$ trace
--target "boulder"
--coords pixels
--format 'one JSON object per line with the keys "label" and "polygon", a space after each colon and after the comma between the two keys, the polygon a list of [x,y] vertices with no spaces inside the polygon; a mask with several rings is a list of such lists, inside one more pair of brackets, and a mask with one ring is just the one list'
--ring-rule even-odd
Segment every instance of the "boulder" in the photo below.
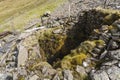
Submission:
{"label": "boulder", "polygon": [[64,70],[63,73],[64,76],[64,80],[74,80],[73,77],[73,76],[70,70]]}
{"label": "boulder", "polygon": [[0,73],[0,80],[13,80],[12,74],[8,73],[2,74],[4,73]]}
{"label": "boulder", "polygon": [[25,65],[26,62],[28,58],[28,50],[24,47],[26,46],[21,45],[20,43],[18,47],[19,52],[18,57],[18,65],[16,66],[20,67],[21,65]]}
{"label": "boulder", "polygon": [[37,75],[33,75],[32,78],[31,76],[29,80],[38,80],[39,77]]}
{"label": "boulder", "polygon": [[120,49],[115,50],[111,51],[108,53],[111,59],[113,59],[120,60]]}
{"label": "boulder", "polygon": [[[120,80],[120,68],[117,67],[117,66],[114,66],[110,67],[107,71],[108,77],[109,75],[110,80]],[[107,80],[107,79],[106,78],[106,80]]]}
{"label": "boulder", "polygon": [[91,80],[110,80],[106,72],[104,71],[98,70],[100,71],[92,72],[91,75]]}

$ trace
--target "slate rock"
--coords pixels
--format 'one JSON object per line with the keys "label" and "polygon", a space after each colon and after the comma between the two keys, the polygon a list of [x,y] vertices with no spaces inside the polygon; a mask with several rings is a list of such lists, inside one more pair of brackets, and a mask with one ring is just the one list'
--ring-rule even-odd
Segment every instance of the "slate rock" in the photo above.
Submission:
{"label": "slate rock", "polygon": [[64,79],[65,80],[73,80],[73,76],[70,70],[65,70],[63,71]]}
{"label": "slate rock", "polygon": [[19,52],[18,57],[18,67],[22,65],[26,65],[25,64],[28,58],[28,50],[24,47],[26,46],[24,46],[20,44],[19,44],[18,48]]}
{"label": "slate rock", "polygon": [[52,80],[60,80],[60,78],[57,73]]}
{"label": "slate rock", "polygon": [[101,53],[100,58],[101,59],[102,59],[106,56],[107,52],[107,50],[105,50],[105,51]]}
{"label": "slate rock", "polygon": [[111,51],[108,53],[111,59],[115,59],[120,60],[120,49],[116,50]]}
{"label": "slate rock", "polygon": [[109,75],[110,80],[120,80],[120,68],[117,67],[117,66],[114,66],[110,67],[107,71],[108,76]]}
{"label": "slate rock", "polygon": [[91,77],[90,75],[91,79],[92,80],[110,80],[106,72],[101,70],[95,72],[91,72]]}
{"label": "slate rock", "polygon": [[120,62],[118,62],[118,66],[120,69]]}
{"label": "slate rock", "polygon": [[58,30],[54,30],[53,33],[55,34],[59,34],[63,32],[63,30],[61,29],[56,29]]}
{"label": "slate rock", "polygon": [[111,66],[118,63],[118,60],[115,60],[111,61],[107,61],[109,62],[102,63],[102,67],[103,65],[106,66]]}
{"label": "slate rock", "polygon": [[13,80],[12,74],[8,73],[2,74],[4,73],[0,73],[0,80]]}
{"label": "slate rock", "polygon": [[87,76],[87,75],[86,71],[84,67],[80,66],[77,65],[76,67],[76,71],[82,76]]}
{"label": "slate rock", "polygon": [[60,23],[56,21],[53,22],[55,23],[51,26],[56,27],[60,26]]}
{"label": "slate rock", "polygon": [[118,42],[113,41],[110,47],[110,50],[113,50],[118,48],[119,47],[117,43]]}
{"label": "slate rock", "polygon": [[120,29],[120,19],[116,21],[112,24],[112,25],[118,28],[119,31]]}
{"label": "slate rock", "polygon": [[29,80],[38,80],[39,77],[37,75],[33,75],[32,78],[31,76]]}

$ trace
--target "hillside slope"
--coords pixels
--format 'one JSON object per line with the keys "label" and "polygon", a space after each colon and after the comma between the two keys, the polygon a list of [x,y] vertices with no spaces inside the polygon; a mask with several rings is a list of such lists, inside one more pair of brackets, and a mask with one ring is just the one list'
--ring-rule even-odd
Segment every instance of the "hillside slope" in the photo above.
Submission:
{"label": "hillside slope", "polygon": [[26,24],[27,23],[31,20],[35,18],[39,18],[41,14],[42,14],[46,11],[48,10],[52,11],[61,3],[65,1],[66,0],[0,0],[0,31],[8,30],[13,29],[13,27],[16,29],[22,29]]}

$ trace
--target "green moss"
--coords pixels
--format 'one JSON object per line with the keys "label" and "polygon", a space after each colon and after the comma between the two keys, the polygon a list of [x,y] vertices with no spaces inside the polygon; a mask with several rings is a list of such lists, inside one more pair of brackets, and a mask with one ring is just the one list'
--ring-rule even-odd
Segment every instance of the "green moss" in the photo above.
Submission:
{"label": "green moss", "polygon": [[116,15],[120,16],[120,11],[118,10],[108,9],[104,9],[100,7],[97,7],[95,10],[99,12],[102,12],[104,14],[118,14]]}
{"label": "green moss", "polygon": [[81,42],[80,49],[81,49],[80,52],[86,53],[91,52],[96,45],[97,44],[93,41],[86,41],[82,43]]}
{"label": "green moss", "polygon": [[83,53],[87,53],[91,52],[96,45],[104,45],[106,43],[102,40],[95,40],[91,41],[87,40],[88,41],[85,41],[80,44],[80,46],[73,50],[71,50],[71,54],[73,55],[74,54],[78,54],[82,52]]}
{"label": "green moss", "polygon": [[67,68],[72,69],[70,68],[74,67],[74,65],[82,65],[82,63],[88,56],[86,54],[82,53],[72,56],[70,55],[65,56],[61,63],[61,67],[64,69],[69,69]]}
{"label": "green moss", "polygon": [[[61,64],[61,67],[64,68],[71,68],[75,66],[73,65],[82,65],[82,62],[86,59],[90,57],[92,56],[89,53],[93,52],[92,51],[95,47],[101,45],[99,46],[104,46],[105,44],[106,43],[102,40],[87,40],[83,42],[79,45],[80,41],[77,40],[80,40],[81,38],[81,37],[86,39],[87,38],[85,34],[85,38],[84,35],[84,31],[80,30],[80,32],[76,34],[77,33],[75,33],[68,35],[58,34],[54,34],[53,31],[57,29],[61,29],[60,25],[59,27],[54,28],[50,28],[44,29],[41,30],[36,33],[36,37],[33,36],[28,38],[28,39],[25,40],[27,41],[26,45],[29,44],[28,47],[33,45],[39,43],[40,49],[41,54],[43,55],[43,59],[46,60],[51,60],[51,57],[53,60],[53,57],[61,59],[62,59]],[[104,18],[109,22],[112,23],[110,22],[113,18],[117,19],[118,18],[113,16],[118,16],[118,14],[112,13],[108,13],[101,10],[97,10],[99,11],[94,14],[97,14],[97,16],[93,17],[89,17],[89,15],[87,20],[92,21],[90,20],[89,19],[93,18],[92,19],[94,20],[98,18],[100,17],[100,16]],[[90,30],[90,32],[93,31],[94,27],[91,26],[97,26],[95,25],[99,26],[96,21],[95,24],[93,20],[93,22],[94,23],[90,24],[91,28],[89,28],[88,31]],[[91,64],[90,66],[94,66],[96,64],[92,63]],[[55,65],[59,65],[61,63],[57,62],[59,63]],[[90,11],[92,12],[89,12],[93,14],[94,12]],[[112,27],[109,27],[109,29],[112,29]],[[86,23],[88,24],[91,23],[91,22]],[[97,28],[95,27],[95,29],[99,29]],[[75,45],[73,46],[75,47],[70,47],[72,46]],[[102,12],[101,13],[101,14],[98,13]],[[100,24],[102,22],[101,20]],[[99,33],[98,30],[97,32]],[[30,42],[28,41],[31,40]],[[70,45],[71,44],[72,44],[74,45]],[[103,22],[105,22],[104,20]],[[79,39],[77,38],[79,37]],[[71,49],[72,49],[73,49],[72,51]],[[70,49],[71,51],[70,53]],[[98,21],[99,23],[99,20]],[[77,46],[79,47],[76,47]],[[69,55],[66,55],[67,54]],[[57,54],[57,57],[56,56]]]}
{"label": "green moss", "polygon": [[74,80],[90,80],[88,76],[87,75],[83,73],[79,73],[75,71],[73,72]]}
{"label": "green moss", "polygon": [[32,69],[36,70],[34,69],[39,69],[44,66],[51,68],[52,68],[50,64],[46,62],[41,62],[34,64],[32,68]]}
{"label": "green moss", "polygon": [[25,80],[25,77],[20,75],[19,77],[18,75],[18,80]]}
{"label": "green moss", "polygon": [[51,58],[51,56],[55,55],[56,53],[60,51],[60,50],[64,44],[65,38],[66,40],[66,35],[58,34],[54,34],[53,31],[60,28],[61,27],[56,27],[58,28],[49,28],[46,30],[44,30],[40,31],[38,35],[39,35],[39,39],[37,40],[39,40],[39,44],[42,50],[43,52],[44,50],[45,56],[46,57],[48,58],[46,59]]}
{"label": "green moss", "polygon": [[93,41],[98,47],[99,45],[104,46],[105,44],[106,43],[102,40],[95,40]]}
{"label": "green moss", "polygon": [[89,57],[85,54],[83,53],[78,54],[80,55],[76,55],[72,57],[72,64],[82,65],[82,62],[87,58]]}
{"label": "green moss", "polygon": [[104,23],[108,24],[109,26],[111,24],[116,20],[120,18],[120,16],[116,14],[111,14],[107,15],[104,19]]}
{"label": "green moss", "polygon": [[106,24],[111,25],[114,21],[119,19],[120,17],[120,11],[119,10],[105,9],[99,7],[95,9],[97,10],[95,11],[101,12],[101,13],[106,15],[103,20],[104,24]]}
{"label": "green moss", "polygon": [[[63,58],[63,60],[61,62],[61,67],[66,69],[67,68],[71,69],[73,67],[76,65],[82,65],[82,62],[88,58],[89,58],[92,56],[88,53],[91,52],[93,50],[96,45],[103,45],[106,43],[102,40],[95,40],[91,41],[87,40],[89,41],[85,41],[80,44],[80,46],[75,49],[71,51],[71,54],[69,54]],[[96,65],[93,63],[92,63],[88,66],[92,66],[91,67]]]}
{"label": "green moss", "polygon": [[61,62],[61,67],[64,69],[71,69],[73,67],[71,63],[72,61],[72,60],[71,56],[67,55],[68,56],[65,56],[63,60]]}

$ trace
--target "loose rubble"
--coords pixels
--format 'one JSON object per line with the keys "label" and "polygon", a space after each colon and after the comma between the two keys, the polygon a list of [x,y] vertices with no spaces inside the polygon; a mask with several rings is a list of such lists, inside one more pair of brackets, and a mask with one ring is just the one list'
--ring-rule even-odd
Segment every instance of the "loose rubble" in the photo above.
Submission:
{"label": "loose rubble", "polygon": [[[1,34],[0,37],[0,71],[0,80],[120,80],[120,11],[118,10],[107,9],[99,8],[94,8],[96,9],[92,9],[85,11],[79,13],[79,17],[77,16],[63,17],[51,18],[50,13],[48,17],[46,13],[43,17],[42,16],[43,22],[39,21],[34,24],[35,27],[27,26],[24,31],[19,34],[15,34],[12,32],[6,32]],[[42,24],[43,25],[38,25],[38,24]],[[110,3],[105,3],[108,4]]]}

